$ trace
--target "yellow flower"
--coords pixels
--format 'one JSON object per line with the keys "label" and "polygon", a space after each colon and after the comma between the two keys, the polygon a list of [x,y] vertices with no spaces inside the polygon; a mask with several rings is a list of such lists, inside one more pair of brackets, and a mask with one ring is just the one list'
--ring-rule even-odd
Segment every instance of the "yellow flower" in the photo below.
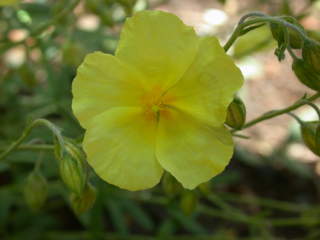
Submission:
{"label": "yellow flower", "polygon": [[73,111],[86,131],[83,145],[89,163],[100,177],[110,183],[128,190],[140,190],[150,188],[159,182],[164,170],[169,172],[188,189],[192,189],[223,171],[233,154],[233,144],[231,135],[224,125],[227,107],[232,100],[235,92],[241,87],[243,80],[241,73],[214,37],[198,37],[192,28],[187,26],[173,14],[159,11],[143,11],[128,19],[125,24],[115,56],[97,52],[88,55],[80,67],[73,83]]}

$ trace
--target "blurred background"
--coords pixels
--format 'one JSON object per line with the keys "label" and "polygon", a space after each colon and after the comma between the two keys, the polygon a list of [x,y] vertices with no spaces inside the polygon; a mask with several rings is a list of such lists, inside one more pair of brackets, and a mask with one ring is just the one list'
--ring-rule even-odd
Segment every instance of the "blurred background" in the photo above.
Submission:
{"label": "blurred background", "polygon": [[[235,138],[237,145],[236,152],[230,164],[222,174],[192,192],[184,190],[171,176],[166,175],[159,186],[151,190],[139,192],[124,191],[102,182],[90,171],[90,180],[96,189],[96,201],[91,209],[78,215],[70,205],[70,193],[60,180],[58,165],[50,148],[41,151],[19,150],[0,162],[0,239],[32,239],[76,240],[89,239],[134,240],[169,239],[227,239],[320,239],[320,160],[302,143],[298,124],[288,116],[282,116],[258,124],[242,132],[250,139]],[[77,68],[86,54],[96,50],[113,53],[116,47],[122,25],[126,17],[145,9],[159,9],[176,14],[188,25],[193,26],[199,35],[216,35],[224,44],[241,17],[251,11],[260,11],[272,15],[290,15],[296,17],[314,39],[320,40],[320,1],[314,0],[75,0],[66,1],[59,0],[0,0],[0,152],[5,150],[10,143],[19,137],[28,123],[37,118],[46,118],[61,128],[64,136],[81,141],[84,132],[71,112],[71,98],[70,87]],[[268,111],[288,106],[307,93],[313,93],[298,81],[291,70],[291,57],[279,62],[274,55],[276,44],[267,25],[248,33],[239,39],[229,52],[243,72],[246,82],[239,94],[247,108],[247,120],[253,119]],[[26,179],[40,158],[42,162],[41,171],[47,182],[48,191],[45,204],[31,208],[26,200],[28,194],[38,194],[29,187]],[[35,128],[26,142],[34,144],[52,144],[52,135],[46,128]],[[317,120],[317,115],[311,107],[301,107],[295,113],[304,120]]]}

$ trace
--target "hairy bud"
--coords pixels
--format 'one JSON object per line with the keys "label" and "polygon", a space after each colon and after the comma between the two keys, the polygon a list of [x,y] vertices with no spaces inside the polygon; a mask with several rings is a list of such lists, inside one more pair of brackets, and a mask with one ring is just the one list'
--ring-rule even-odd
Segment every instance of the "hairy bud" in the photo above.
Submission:
{"label": "hairy bud", "polygon": [[[285,29],[286,27],[280,24],[275,23],[271,23],[270,26],[271,32],[274,39],[278,42],[278,46],[282,46],[285,42]],[[300,49],[303,45],[303,41],[299,33],[296,31],[290,28],[288,28],[289,38],[289,43],[291,47],[292,48],[296,49]],[[299,24],[297,20],[292,17],[285,17],[284,20],[292,24],[293,24],[301,29],[301,31],[304,31],[304,28]]]}
{"label": "hairy bud", "polygon": [[66,155],[60,162],[60,175],[63,181],[70,190],[79,195],[81,194],[84,188],[86,180],[86,176],[84,168],[82,163],[79,159]]}
{"label": "hairy bud", "polygon": [[162,180],[162,187],[165,194],[171,197],[176,195],[181,192],[183,188],[182,187],[180,183],[171,175],[169,173],[165,173]]}
{"label": "hairy bud", "polygon": [[233,101],[231,103],[228,108],[226,122],[226,124],[233,128],[238,129],[239,129],[244,125],[246,118],[246,108],[243,102],[240,98],[236,97],[235,97]]}
{"label": "hairy bud", "polygon": [[187,215],[191,215],[194,211],[197,205],[198,199],[196,195],[193,191],[185,191],[182,195],[180,201],[180,207],[184,214]]}
{"label": "hairy bud", "polygon": [[309,41],[305,41],[304,46],[302,50],[303,59],[311,66],[312,66],[314,70],[320,74],[320,45],[318,42],[311,40]]}
{"label": "hairy bud", "polygon": [[300,81],[302,83],[312,89],[318,91],[320,91],[320,73],[316,72],[312,66],[310,65],[305,61],[301,59],[295,59],[292,65],[292,69],[297,77]]}
{"label": "hairy bud", "polygon": [[211,186],[210,181],[203,183],[198,186],[198,188],[202,195],[203,194],[205,196],[209,195],[211,192]]}
{"label": "hairy bud", "polygon": [[320,156],[320,147],[319,142],[320,144],[319,136],[320,138],[320,126],[319,121],[314,121],[310,122],[301,122],[301,127],[300,127],[303,140],[306,146],[314,153],[319,156]]}
{"label": "hairy bud", "polygon": [[27,178],[26,183],[24,187],[24,196],[27,204],[32,210],[36,211],[40,209],[44,204],[47,198],[48,189],[46,180],[40,171],[34,170],[36,171],[31,172]]}
{"label": "hairy bud", "polygon": [[71,205],[76,214],[81,214],[87,211],[93,206],[96,199],[96,190],[94,186],[89,183],[85,186],[84,190],[81,195],[76,195],[78,194],[71,193],[70,199]]}

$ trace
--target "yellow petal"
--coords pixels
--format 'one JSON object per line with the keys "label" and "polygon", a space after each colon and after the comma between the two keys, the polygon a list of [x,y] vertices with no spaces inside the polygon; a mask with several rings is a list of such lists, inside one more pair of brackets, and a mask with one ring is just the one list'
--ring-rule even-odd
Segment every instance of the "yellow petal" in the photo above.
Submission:
{"label": "yellow petal", "polygon": [[115,107],[95,117],[90,123],[83,142],[83,146],[88,158],[88,162],[99,176],[106,181],[121,188],[134,191],[150,188],[157,184],[161,177],[163,171],[155,157],[155,134],[156,126],[155,122],[146,120],[141,109],[134,107]]}
{"label": "yellow petal", "polygon": [[194,117],[206,122],[214,126],[219,126],[225,121],[226,115],[226,110],[233,98],[234,93],[240,88],[243,82],[243,78],[241,73],[232,60],[224,51],[215,37],[206,37],[201,40],[197,55],[193,63],[181,79],[167,92],[176,97],[173,106],[194,116]]}
{"label": "yellow petal", "polygon": [[187,26],[176,16],[172,14],[160,11],[142,11],[127,20],[121,33],[120,40],[116,53],[117,57],[131,64],[144,73],[147,78],[150,85],[159,84],[164,87],[170,86],[180,78],[192,62],[196,53],[199,40],[192,28]]}
{"label": "yellow petal", "polygon": [[233,153],[233,145],[231,135],[223,126],[216,128],[203,124],[187,115],[175,110],[170,110],[164,117],[160,116],[156,146],[156,156],[162,167],[173,175],[185,188],[192,189],[202,183],[207,181],[224,170],[231,158]]}
{"label": "yellow petal", "polygon": [[107,110],[111,107],[122,106],[136,106],[140,105],[140,100],[144,93],[141,83],[142,76],[132,68],[115,57],[111,55],[98,52],[94,52],[94,53],[87,55],[84,61],[79,68],[76,77],[73,82],[72,88],[73,98],[72,106],[74,114],[80,122],[82,126],[86,128],[89,120],[95,116]]}

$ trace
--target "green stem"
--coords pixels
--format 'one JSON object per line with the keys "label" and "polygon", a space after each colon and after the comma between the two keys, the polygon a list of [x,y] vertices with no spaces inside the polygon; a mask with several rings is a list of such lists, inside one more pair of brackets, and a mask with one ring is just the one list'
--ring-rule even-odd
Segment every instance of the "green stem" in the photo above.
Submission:
{"label": "green stem", "polygon": [[286,108],[278,110],[273,110],[275,111],[268,112],[257,118],[252,120],[247,123],[240,129],[235,129],[231,131],[234,132],[242,130],[250,127],[260,122],[285,114],[298,108],[306,104],[306,100],[310,102],[320,97],[320,93],[317,93],[307,99],[299,100],[294,104]]}
{"label": "green stem", "polygon": [[318,117],[320,121],[320,110],[317,105],[313,103],[306,100],[301,100],[305,102],[305,104],[306,104],[312,107],[316,112],[318,116]]}
{"label": "green stem", "polygon": [[303,121],[296,115],[294,113],[288,112],[287,114],[293,118],[297,121],[297,123],[301,124],[299,125],[302,126],[303,125]]}
{"label": "green stem", "polygon": [[241,34],[241,31],[246,27],[254,24],[261,23],[267,23],[265,22],[280,24],[284,25],[286,27],[290,28],[299,33],[299,34],[303,39],[308,40],[309,40],[308,36],[298,27],[278,17],[264,16],[257,16],[257,18],[255,19],[249,20],[242,22],[240,21],[236,28],[227,42],[224,46],[224,49],[226,53]]}
{"label": "green stem", "polygon": [[282,201],[272,199],[264,198],[253,196],[242,196],[237,194],[227,193],[222,193],[221,196],[224,200],[235,202],[252,205],[257,205],[263,207],[270,208],[282,211],[300,213],[309,209],[311,209],[309,207],[305,205]]}
{"label": "green stem", "polygon": [[298,58],[295,54],[291,47],[290,42],[290,37],[289,32],[287,28],[285,28],[284,41],[285,47],[289,53],[292,58],[292,59],[297,60],[298,60]]}
{"label": "green stem", "polygon": [[242,17],[241,18],[239,21],[238,25],[244,23],[245,21],[246,20],[251,17],[266,17],[267,15],[261,12],[251,12],[247,14]]}
{"label": "green stem", "polygon": [[[314,223],[319,223],[320,221],[317,217],[313,217],[306,219],[300,217],[284,218],[277,218],[263,219],[258,216],[252,216],[232,214],[224,210],[220,210],[209,207],[203,204],[198,204],[197,211],[198,209],[198,213],[208,216],[229,220],[233,222],[243,223],[246,224],[258,226],[266,225],[268,226],[270,225],[275,227],[292,226],[305,225],[311,222]],[[149,203],[154,204],[164,205],[168,203],[166,198],[162,197],[142,198],[144,197],[135,196],[135,199],[140,201]],[[288,209],[290,208],[292,207],[288,207]]]}
{"label": "green stem", "polygon": [[[41,26],[30,32],[29,37],[35,37],[42,33],[50,27],[57,23],[58,22],[66,16],[79,4],[81,0],[74,0],[70,5],[65,8],[59,13],[56,15],[49,21],[41,25]],[[3,44],[0,49],[0,52],[2,52],[10,48],[24,43],[25,39],[21,41],[15,42],[11,42]]]}
{"label": "green stem", "polygon": [[[23,151],[27,150],[34,151],[52,151],[54,148],[54,146],[50,144],[20,144],[16,149],[16,151]],[[1,152],[6,150],[8,148],[6,147],[0,147],[0,150]]]}
{"label": "green stem", "polygon": [[290,45],[288,45],[287,48],[288,51],[293,60],[298,60],[299,59],[296,55],[292,49]]}
{"label": "green stem", "polygon": [[23,132],[21,136],[14,142],[3,152],[0,155],[0,161],[10,154],[12,152],[16,150],[21,144],[29,135],[32,129],[37,126],[42,125],[50,129],[55,137],[56,137],[59,145],[62,146],[64,141],[60,133],[59,129],[57,129],[57,127],[47,120],[45,119],[38,119],[34,121],[28,126],[26,128]]}
{"label": "green stem", "polygon": [[245,135],[233,133],[232,136],[244,139],[250,139],[250,137]]}

